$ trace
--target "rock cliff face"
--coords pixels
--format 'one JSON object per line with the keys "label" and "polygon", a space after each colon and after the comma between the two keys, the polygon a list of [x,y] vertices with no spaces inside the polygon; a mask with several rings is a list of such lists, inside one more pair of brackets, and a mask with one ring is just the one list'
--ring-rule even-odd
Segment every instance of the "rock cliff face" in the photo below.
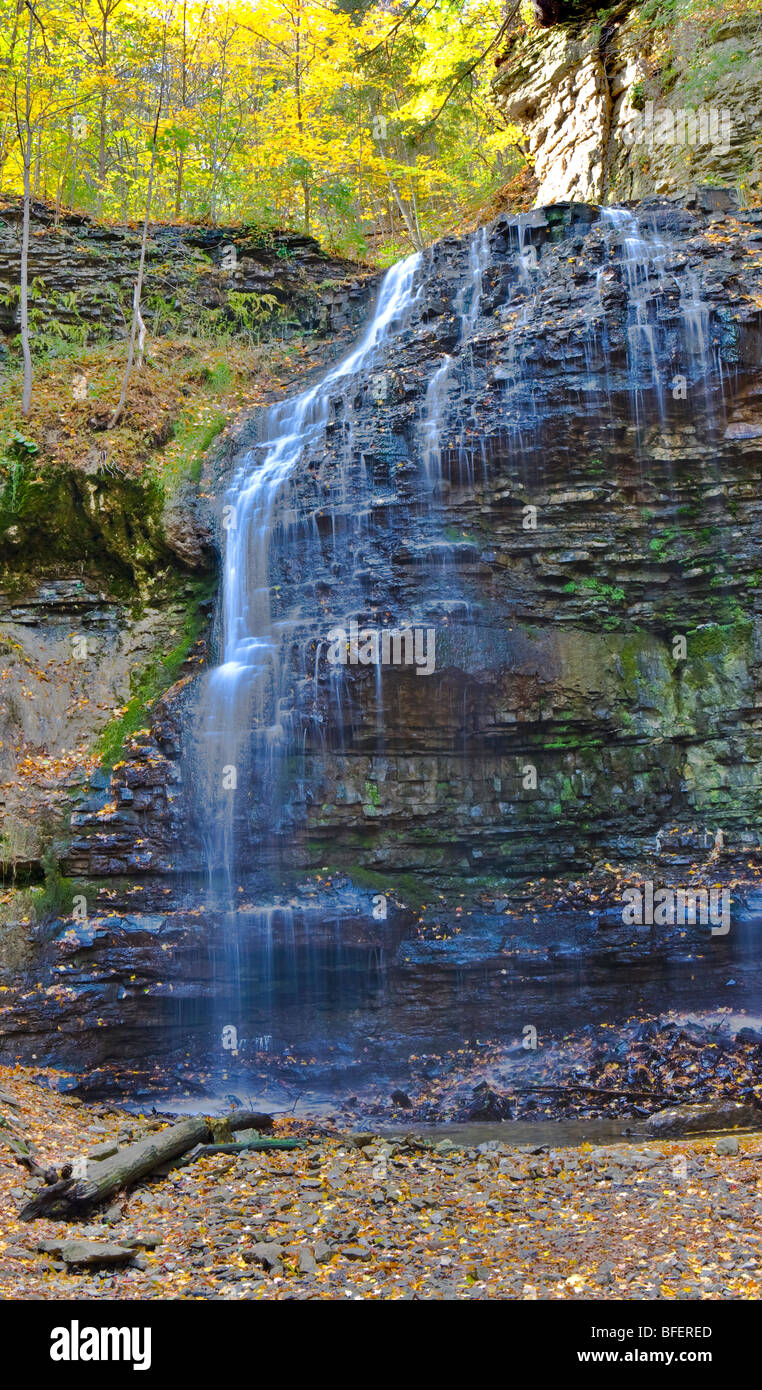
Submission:
{"label": "rock cliff face", "polygon": [[0,859],[6,884],[41,879],[45,860],[69,837],[70,799],[93,772],[104,794],[109,775],[99,769],[99,743],[133,701],[136,708],[199,660],[216,582],[216,561],[208,528],[188,496],[180,512],[168,504],[155,479],[117,475],[101,469],[37,468],[17,462],[0,496],[0,650],[2,654],[2,685],[0,693]]}
{"label": "rock cliff face", "polygon": [[[353,544],[352,595],[360,625],[413,624],[436,632],[436,672],[420,677],[413,668],[354,669],[339,700],[325,671],[294,812],[304,820],[303,863],[375,872],[379,886],[400,874],[440,887],[453,877],[496,890],[506,879],[589,867],[601,857],[641,854],[676,822],[723,829],[738,846],[759,844],[759,498],[755,477],[761,439],[759,257],[762,217],[654,204],[640,210],[643,243],[628,219],[599,220],[593,209],[555,206],[522,226],[500,218],[487,230],[488,256],[470,338],[459,346],[457,310],[472,247],[443,241],[429,254],[415,324],[386,364],[389,394],[381,406],[366,394],[351,427],[372,479],[366,533]],[[298,478],[297,502],[330,537],[347,521],[347,507],[328,503],[330,481],[341,467],[343,400],[327,452]],[[303,612],[317,589],[325,629],[348,622],[347,573],[333,580],[328,562],[295,607]],[[426,415],[436,412],[443,475],[429,514],[424,475]],[[444,400],[434,403],[427,389],[446,353],[453,356]],[[284,557],[282,582],[301,583]]]}
{"label": "rock cliff face", "polygon": [[[69,816],[102,809],[110,797],[108,769],[120,751],[118,718],[147,707],[158,693],[201,662],[217,578],[217,562],[204,501],[188,476],[164,486],[160,466],[130,472],[109,461],[105,420],[84,436],[79,458],[63,419],[53,411],[39,450],[32,439],[4,440],[0,471],[0,810],[0,865],[6,886],[49,881],[70,836]],[[186,339],[224,329],[234,353],[237,330],[256,323],[256,334],[286,336],[298,329],[313,338],[318,354],[362,317],[374,278],[363,268],[324,254],[311,237],[255,229],[159,226],[151,232],[143,306],[150,346],[162,333]],[[92,345],[126,334],[140,239],[135,230],[104,225],[34,203],[30,254],[33,335]],[[17,330],[21,208],[19,199],[0,200],[0,362]],[[135,820],[123,868],[128,876],[145,865]],[[171,438],[173,422],[159,413],[159,434],[146,437],[146,456]],[[114,856],[102,855],[93,865],[94,874],[113,871]],[[143,809],[144,789],[131,797],[137,811]],[[56,456],[63,437],[69,447],[65,462]],[[31,905],[23,898],[18,911],[27,916]],[[83,791],[83,783],[94,770],[95,782]]]}
{"label": "rock cliff face", "polygon": [[522,128],[538,185],[538,205],[564,199],[616,201],[682,191],[693,181],[740,185],[751,192],[759,189],[762,165],[757,134],[762,113],[759,73],[762,60],[762,40],[754,14],[713,17],[711,27],[688,15],[679,4],[651,2],[647,4],[621,4],[598,14],[518,33],[503,54],[493,88],[502,115]]}
{"label": "rock cliff face", "polygon": [[[261,902],[284,902],[292,937],[313,914],[313,939],[345,921],[373,941],[369,899],[304,905],[326,877],[414,905],[441,893],[493,901],[535,879],[580,875],[606,862],[673,866],[708,857],[720,829],[728,856],[752,857],[760,847],[762,504],[761,285],[762,212],[739,211],[734,195],[706,188],[683,202],[655,198],[629,213],[570,202],[495,221],[471,239],[447,238],[426,252],[416,270],[406,316],[369,375],[337,382],[329,416],[288,480],[271,545],[269,575],[284,678],[278,714],[291,736],[273,788],[272,762],[247,765],[234,796],[238,885],[255,924]],[[116,770],[80,796],[61,862],[88,900],[87,924],[59,920],[34,944],[15,938],[15,960],[36,950],[49,1014],[95,1058],[108,1055],[107,1021],[138,1034],[174,1019],[176,1039],[188,1038],[229,946],[228,977],[243,978],[243,936],[226,946],[204,896],[204,849],[209,817],[198,725],[199,678],[189,678],[155,705],[152,727],[128,744]],[[422,676],[411,665],[330,665],[331,633],[354,622],[374,630],[410,625],[435,634],[435,669]],[[41,1047],[45,1024],[33,989],[7,1000],[9,1023]],[[257,417],[243,421],[234,437],[228,472],[245,463],[260,434]],[[268,964],[259,946],[244,968],[256,986]]]}
{"label": "rock cliff face", "polygon": [[[459,339],[472,243],[448,239],[425,255],[413,316],[378,373],[346,395],[338,387],[328,434],[292,478],[287,524],[272,554],[277,612],[292,636],[284,658],[292,664],[288,699],[301,750],[286,765],[277,826],[255,771],[238,793],[236,817],[245,866],[285,860],[298,871],[340,870],[380,889],[489,888],[537,874],[585,870],[603,858],[644,855],[680,824],[689,843],[711,845],[718,826],[736,850],[759,845],[759,552],[760,360],[759,256],[762,214],[734,212],[727,196],[709,190],[688,208],[656,201],[640,209],[639,225],[574,204],[490,225],[479,302],[466,346]],[[436,670],[423,677],[411,666],[329,668],[328,633],[355,617],[361,627],[418,626],[436,634]],[[175,871],[199,869],[202,839],[194,837],[192,809],[206,804],[192,769],[198,747],[186,716],[158,722],[153,743],[134,752],[139,764],[178,760],[172,806],[186,806],[189,832],[171,856]],[[68,862],[79,872],[126,871],[134,811],[128,781],[143,778],[130,757],[116,775],[118,811],[109,827],[82,817]],[[445,396],[436,406],[442,478],[427,484],[424,470],[431,384],[447,353],[452,359]],[[139,830],[147,865],[167,867],[162,831],[153,845],[148,793]],[[252,425],[240,436],[240,459],[256,433]]]}
{"label": "rock cliff face", "polygon": [[[365,275],[357,265],[323,253],[314,238],[296,233],[248,227],[156,226],[150,230],[142,311],[150,334],[197,332],[205,315],[216,311],[223,321],[255,322],[260,333],[298,328],[321,332],[336,332],[356,321],[366,304]],[[57,322],[99,338],[128,333],[141,234],[131,228],[99,224],[84,214],[62,213],[58,218],[50,205],[33,202],[29,268],[36,331],[41,332]],[[0,200],[0,335],[18,332],[17,286],[20,255],[21,204],[17,198]]]}

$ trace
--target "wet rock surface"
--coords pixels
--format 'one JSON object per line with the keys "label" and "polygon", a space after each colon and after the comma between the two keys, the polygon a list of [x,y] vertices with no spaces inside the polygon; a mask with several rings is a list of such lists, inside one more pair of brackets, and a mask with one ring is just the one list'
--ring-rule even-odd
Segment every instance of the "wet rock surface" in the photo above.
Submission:
{"label": "wet rock surface", "polygon": [[[743,851],[758,844],[756,574],[758,566],[753,437],[736,438],[729,426],[756,421],[760,335],[758,242],[761,213],[705,212],[656,201],[640,208],[638,225],[577,205],[558,205],[519,219],[499,219],[486,229],[487,259],[468,341],[461,345],[463,296],[474,244],[447,238],[427,253],[411,322],[371,381],[335,398],[335,421],[289,485],[293,518],[273,556],[275,608],[290,639],[292,724],[300,752],[280,811],[281,851],[299,867],[372,874],[380,892],[398,881],[424,889],[487,882],[496,890],[502,876],[567,869],[658,845],[674,822],[722,826],[727,844]],[[409,666],[328,668],[326,634],[355,620],[362,626],[431,628],[436,638],[436,670],[425,678]],[[236,812],[245,853],[268,854],[272,815],[255,771],[248,768]],[[435,409],[440,473],[425,483],[425,438]],[[453,357],[443,398],[426,398],[447,354]],[[687,660],[675,659],[674,636],[686,635]]]}
{"label": "wet rock surface", "polygon": [[648,1132],[654,1136],[677,1137],[691,1133],[700,1133],[715,1130],[758,1128],[762,1119],[762,1111],[758,1105],[726,1102],[700,1105],[688,1104],[657,1112],[648,1119]]}
{"label": "wet rock surface", "polygon": [[[472,338],[458,351],[458,301],[467,271],[468,243],[449,238],[427,253],[422,291],[404,342],[352,401],[336,395],[336,423],[293,480],[291,526],[273,557],[275,606],[293,635],[289,720],[300,749],[282,805],[276,810],[250,768],[236,802],[237,831],[249,857],[269,858],[273,828],[282,831],[274,849],[297,869],[369,874],[381,892],[417,884],[418,897],[456,880],[471,890],[532,872],[580,869],[608,856],[660,854],[681,821],[695,848],[711,848],[719,825],[727,847],[745,855],[758,847],[758,556],[755,471],[760,331],[758,246],[762,214],[696,209],[655,201],[640,208],[638,225],[650,248],[632,271],[629,224],[601,221],[595,208],[562,205],[490,224],[488,256]],[[436,669],[424,678],[406,666],[329,670],[325,635],[352,617],[362,626],[422,625],[436,633]],[[182,781],[172,791],[189,824],[172,868],[196,869],[203,849],[203,785],[193,780],[194,733],[186,696],[168,756],[179,761]],[[442,475],[428,502],[420,479],[426,389],[449,351],[454,359],[438,425]],[[685,636],[687,660],[674,656],[674,637]],[[83,836],[77,847],[78,873],[86,870]]]}
{"label": "wet rock surface", "polygon": [[[372,379],[337,390],[332,420],[289,483],[287,519],[271,554],[275,615],[294,640],[283,647],[289,677],[283,707],[296,748],[277,804],[256,778],[242,777],[235,822],[242,854],[241,897],[226,934],[203,889],[205,792],[193,768],[193,680],[154,706],[152,728],[127,743],[119,766],[82,795],[62,855],[63,868],[86,893],[89,922],[65,920],[30,941],[40,956],[35,979],[6,966],[8,1046],[27,1036],[36,1050],[56,1017],[50,1047],[82,1046],[90,1065],[107,1058],[114,1027],[137,1058],[193,1041],[204,1055],[229,1019],[210,1017],[214,968],[241,970],[247,1018],[238,1031],[261,1054],[309,1048],[307,1025],[322,1034],[326,999],[349,998],[371,1059],[382,1057],[391,1032],[365,1027],[383,980],[403,981],[395,1000],[411,1052],[454,1027],[478,1034],[491,1016],[507,1030],[505,989],[525,986],[543,1027],[557,987],[569,1003],[582,977],[611,1005],[616,973],[634,972],[644,1012],[659,1013],[668,977],[685,1007],[724,1004],[728,988],[749,1007],[750,955],[734,928],[727,943],[706,930],[634,932],[622,920],[622,888],[636,876],[698,887],[721,881],[742,902],[759,877],[758,449],[761,213],[738,211],[715,195],[701,205],[658,200],[602,218],[597,208],[563,203],[517,219],[500,217],[483,232],[484,265],[476,287],[473,241],[448,238],[426,253],[411,320]],[[436,632],[436,668],[428,677],[406,667],[328,669],[326,633],[354,617],[362,625],[420,624]],[[453,1014],[438,982],[485,966],[477,988]],[[340,1075],[356,1037],[327,1007]],[[304,963],[307,1006],[297,1019],[284,982]],[[237,431],[237,463],[257,441],[256,418]],[[436,410],[438,463],[426,451],[431,412]],[[337,882],[356,894],[354,905],[333,901]],[[428,393],[448,354],[442,397]],[[538,902],[547,916],[532,940],[531,918]]]}

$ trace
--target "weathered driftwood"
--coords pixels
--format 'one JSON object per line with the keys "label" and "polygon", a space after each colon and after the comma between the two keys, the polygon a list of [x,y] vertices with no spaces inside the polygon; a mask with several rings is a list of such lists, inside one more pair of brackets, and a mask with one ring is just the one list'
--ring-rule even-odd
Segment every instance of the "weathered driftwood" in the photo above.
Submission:
{"label": "weathered driftwood", "polygon": [[156,1169],[179,1157],[195,1146],[214,1139],[222,1126],[222,1133],[229,1134],[241,1129],[266,1130],[272,1128],[272,1116],[240,1110],[225,1117],[223,1122],[202,1116],[192,1117],[154,1133],[122,1149],[111,1157],[100,1161],[88,1160],[87,1176],[80,1179],[70,1176],[70,1168],[63,1168],[61,1177],[41,1188],[20,1212],[21,1219],[30,1220],[43,1215],[64,1219],[77,1216],[106,1201],[117,1192],[144,1178]]}
{"label": "weathered driftwood", "polygon": [[19,1163],[33,1173],[40,1171],[34,1155],[27,1142],[22,1136],[13,1134],[3,1123],[0,1118],[0,1142],[9,1148]]}
{"label": "weathered driftwood", "polygon": [[529,1084],[505,1090],[507,1095],[542,1093],[557,1095],[563,1095],[569,1092],[577,1091],[605,1097],[617,1097],[629,1099],[672,1100],[670,1094],[648,1090],[606,1088],[588,1084],[569,1081],[558,1085],[540,1084],[535,1085]]}
{"label": "weathered driftwood", "polygon": [[[231,1133],[238,1132],[242,1130],[253,1129],[259,1132],[267,1132],[273,1129],[273,1115],[240,1109],[232,1112],[227,1116],[209,1120],[210,1130],[215,1134],[219,1133],[220,1126],[226,1126]],[[214,1142],[225,1142],[220,1139]]]}

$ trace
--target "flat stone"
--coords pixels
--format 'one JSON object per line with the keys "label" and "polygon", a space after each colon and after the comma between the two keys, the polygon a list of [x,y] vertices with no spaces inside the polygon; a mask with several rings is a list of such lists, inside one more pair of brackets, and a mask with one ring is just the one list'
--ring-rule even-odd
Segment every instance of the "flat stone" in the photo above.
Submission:
{"label": "flat stone", "polygon": [[67,1265],[79,1265],[94,1267],[101,1265],[114,1266],[124,1265],[133,1259],[134,1249],[128,1246],[114,1243],[80,1239],[65,1239],[61,1240],[45,1240],[38,1242],[38,1251],[58,1256]]}
{"label": "flat stone", "polygon": [[261,1264],[267,1269],[272,1269],[280,1265],[284,1252],[284,1248],[276,1242],[259,1242],[242,1252],[244,1260],[248,1262]]}

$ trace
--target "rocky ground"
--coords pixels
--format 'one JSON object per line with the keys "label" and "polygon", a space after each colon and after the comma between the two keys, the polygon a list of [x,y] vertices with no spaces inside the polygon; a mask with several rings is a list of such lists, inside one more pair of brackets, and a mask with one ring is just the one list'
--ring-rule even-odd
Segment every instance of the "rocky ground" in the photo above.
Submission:
{"label": "rocky ground", "polygon": [[[0,1288],[7,1299],[168,1299],[752,1299],[760,1297],[760,1212],[762,1133],[561,1148],[522,1144],[493,1140],[465,1148],[454,1126],[451,1138],[436,1142],[341,1132],[330,1122],[310,1127],[292,1121],[278,1124],[278,1133],[302,1138],[304,1146],[294,1151],[205,1157],[138,1186],[88,1223],[22,1222],[17,1215],[31,1183],[6,1146],[0,1144]],[[58,1093],[20,1069],[0,1070],[0,1111],[6,1133],[24,1134],[41,1160],[70,1161],[162,1127],[166,1121],[152,1114],[137,1116]],[[76,1240],[100,1243],[97,1250],[63,1244]],[[71,1261],[93,1258],[93,1268]]]}

